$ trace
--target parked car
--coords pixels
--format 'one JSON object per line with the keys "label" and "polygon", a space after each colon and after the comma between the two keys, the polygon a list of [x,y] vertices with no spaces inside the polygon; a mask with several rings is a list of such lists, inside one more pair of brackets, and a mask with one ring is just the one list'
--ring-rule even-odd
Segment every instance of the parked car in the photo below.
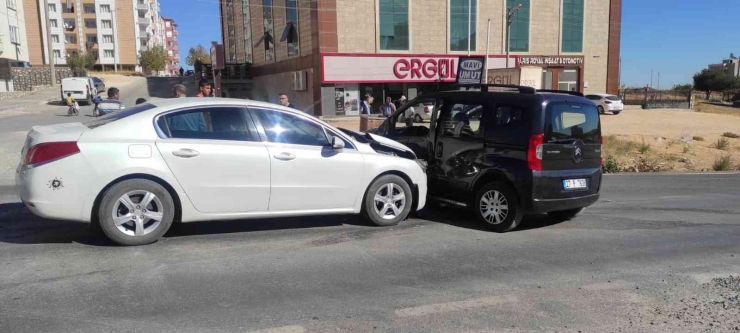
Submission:
{"label": "parked car", "polygon": [[105,91],[106,89],[105,82],[104,84],[103,80],[97,77],[91,77],[91,78],[96,89],[98,94]]}
{"label": "parked car", "polygon": [[28,134],[16,178],[23,202],[34,214],[46,218],[89,222],[99,226],[110,239],[122,245],[140,245],[154,242],[168,230],[173,222],[186,222],[314,215],[359,213],[374,224],[384,226],[394,225],[425,205],[427,180],[422,165],[407,147],[386,138],[334,128],[318,119],[293,109],[262,102],[233,99],[182,98],[158,100],[106,115],[89,122],[34,127]]}
{"label": "parked car", "polygon": [[194,75],[194,71],[192,70],[186,70],[185,72],[185,76],[190,76]]}
{"label": "parked car", "polygon": [[21,61],[11,61],[10,64],[11,67],[30,68],[33,66],[29,63],[31,62]]}
{"label": "parked car", "polygon": [[72,97],[79,103],[90,104],[92,100],[97,94],[97,89],[96,89],[92,79],[88,77],[71,77],[62,79],[60,88],[61,102],[66,103],[67,94],[70,93]]}
{"label": "parked car", "polygon": [[624,105],[620,97],[615,95],[605,94],[593,94],[584,96],[595,103],[600,114],[604,114],[607,111],[611,112],[615,115],[618,115],[624,109]]}
{"label": "parked car", "polygon": [[571,219],[598,200],[602,175],[602,139],[599,115],[596,106],[577,92],[539,91],[529,87],[503,86],[514,91],[487,92],[489,85],[484,85],[480,91],[452,90],[423,95],[408,104],[432,103],[435,107],[429,127],[415,125],[408,128],[397,120],[408,106],[401,107],[374,132],[406,145],[428,163],[429,199],[473,210],[478,220],[494,231],[503,232],[516,228],[525,214],[547,213],[554,218],[562,220]]}

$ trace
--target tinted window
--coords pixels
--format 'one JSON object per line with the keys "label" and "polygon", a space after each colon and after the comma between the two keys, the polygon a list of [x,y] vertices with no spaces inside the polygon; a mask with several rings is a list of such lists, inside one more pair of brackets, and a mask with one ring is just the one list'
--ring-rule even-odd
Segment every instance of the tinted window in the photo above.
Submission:
{"label": "tinted window", "polygon": [[621,100],[618,96],[610,95],[605,98],[612,101],[619,101]]}
{"label": "tinted window", "polygon": [[585,96],[587,99],[592,100],[597,100],[601,99],[601,96],[593,95],[589,95]]}
{"label": "tinted window", "polygon": [[442,126],[442,135],[446,137],[454,137],[458,138],[465,137],[483,137],[482,131],[481,120],[485,109],[483,105],[478,103],[465,104],[461,103],[452,104],[450,111],[443,113],[441,122]]}
{"label": "tinted window", "polygon": [[500,105],[496,107],[492,117],[486,120],[486,138],[495,142],[500,143],[516,145],[525,145],[528,141],[530,133],[529,121],[526,113],[524,109],[517,107]]}
{"label": "tinted window", "polygon": [[324,131],[323,127],[288,113],[270,110],[252,108],[252,113],[257,117],[263,128],[269,142],[283,143],[316,146],[324,146],[330,143]]}
{"label": "tinted window", "polygon": [[242,109],[238,108],[206,108],[188,111],[185,111],[164,115],[166,124],[168,137],[172,138],[189,139],[230,140],[252,140],[255,138],[246,123],[243,116]]}
{"label": "tinted window", "polygon": [[155,108],[155,106],[148,103],[143,103],[130,108],[115,112],[109,113],[92,121],[84,123],[84,125],[91,129],[96,128],[123,118],[148,110]]}
{"label": "tinted window", "polygon": [[575,139],[579,139],[588,144],[595,144],[599,143],[600,130],[599,121],[599,115],[597,110],[594,106],[577,104],[556,103],[549,106],[547,112],[547,121],[545,133],[545,138],[546,142],[555,142],[563,140],[567,141]]}

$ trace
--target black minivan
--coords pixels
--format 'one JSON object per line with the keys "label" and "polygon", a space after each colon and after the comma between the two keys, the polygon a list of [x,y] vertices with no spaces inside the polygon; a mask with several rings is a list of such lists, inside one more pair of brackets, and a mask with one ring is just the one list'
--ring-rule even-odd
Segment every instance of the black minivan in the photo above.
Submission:
{"label": "black minivan", "polygon": [[[471,85],[423,95],[403,105],[378,128],[368,132],[393,139],[410,147],[419,158],[427,161],[429,199],[453,205],[472,208],[478,219],[493,230],[499,232],[509,231],[517,227],[524,215],[546,213],[557,219],[566,220],[571,219],[598,200],[602,175],[602,140],[599,113],[594,103],[576,92],[542,90],[521,86],[493,85]],[[429,122],[416,122],[411,126],[406,126],[404,114],[410,107],[413,112],[421,112],[431,104],[435,105]]]}

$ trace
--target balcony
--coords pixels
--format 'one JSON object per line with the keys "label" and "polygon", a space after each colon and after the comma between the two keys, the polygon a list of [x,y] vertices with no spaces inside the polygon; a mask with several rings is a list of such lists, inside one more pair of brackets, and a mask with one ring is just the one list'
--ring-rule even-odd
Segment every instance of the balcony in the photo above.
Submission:
{"label": "balcony", "polygon": [[149,47],[145,45],[140,45],[140,51],[148,51],[149,49]]}
{"label": "balcony", "polygon": [[150,9],[148,4],[146,3],[137,3],[136,9],[137,8],[139,10],[144,10],[148,11]]}
{"label": "balcony", "polygon": [[149,25],[150,23],[150,22],[149,18],[143,17],[137,17],[137,20],[138,24],[143,25]]}

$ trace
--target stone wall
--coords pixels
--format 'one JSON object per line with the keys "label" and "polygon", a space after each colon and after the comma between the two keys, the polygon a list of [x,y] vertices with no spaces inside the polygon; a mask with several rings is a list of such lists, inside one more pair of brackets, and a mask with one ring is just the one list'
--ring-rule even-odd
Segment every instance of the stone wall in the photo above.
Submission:
{"label": "stone wall", "polygon": [[[49,67],[33,67],[29,68],[11,68],[11,72],[13,77],[13,84],[16,91],[32,91],[34,86],[41,86],[49,84],[51,72]],[[71,69],[67,67],[55,67],[57,84],[61,84],[62,78],[72,77],[73,73]]]}

